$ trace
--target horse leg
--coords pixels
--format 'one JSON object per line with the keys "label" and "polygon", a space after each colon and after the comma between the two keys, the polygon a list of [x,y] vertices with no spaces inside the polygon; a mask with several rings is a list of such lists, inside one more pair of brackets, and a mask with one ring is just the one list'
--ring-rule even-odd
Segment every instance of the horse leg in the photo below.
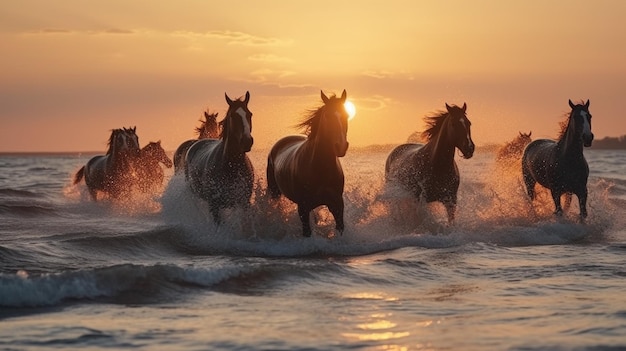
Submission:
{"label": "horse leg", "polygon": [[89,191],[90,195],[94,202],[97,202],[97,190],[93,188],[89,188]]}
{"label": "horse leg", "polygon": [[554,190],[551,190],[551,194],[555,205],[555,210],[554,214],[560,218],[563,214],[563,209],[562,209],[560,201],[562,193],[558,191]]}
{"label": "horse leg", "polygon": [[307,237],[311,237],[312,233],[309,216],[312,209],[308,206],[304,206],[306,205],[299,204],[298,207],[298,211],[299,217],[301,221],[303,230],[303,236]]}
{"label": "horse leg", "polygon": [[585,188],[577,195],[579,201],[580,213],[580,217],[581,221],[585,220],[587,216],[587,212],[586,203],[588,194],[586,188]]}
{"label": "horse leg", "polygon": [[535,186],[536,182],[532,175],[525,169],[523,169],[523,178],[525,185],[527,193],[532,202],[535,198]]}
{"label": "horse leg", "polygon": [[453,224],[455,220],[456,204],[456,203],[451,201],[449,202],[444,202],[444,206],[446,210],[448,218],[448,224],[451,225]]}
{"label": "horse leg", "polygon": [[210,209],[210,211],[211,213],[215,224],[219,226],[221,224],[220,211],[219,206],[218,206],[215,204],[211,204]]}
{"label": "horse leg", "polygon": [[338,232],[342,235],[345,228],[344,221],[344,206],[343,197],[341,196],[331,204],[328,205],[328,210],[332,213],[336,223],[335,227]]}
{"label": "horse leg", "polygon": [[562,206],[564,211],[567,211],[569,208],[571,204],[572,198],[572,194],[570,193],[564,193],[565,197],[564,199],[563,206]]}
{"label": "horse leg", "polygon": [[280,197],[281,193],[275,178],[274,173],[274,169],[273,165],[271,161],[268,161],[266,172],[267,185],[267,189],[272,199],[276,199]]}

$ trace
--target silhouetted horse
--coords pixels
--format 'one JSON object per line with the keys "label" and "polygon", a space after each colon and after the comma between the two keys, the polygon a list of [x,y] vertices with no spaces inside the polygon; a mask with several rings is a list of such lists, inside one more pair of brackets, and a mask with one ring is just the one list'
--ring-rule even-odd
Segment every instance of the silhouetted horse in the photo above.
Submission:
{"label": "silhouetted horse", "polygon": [[165,167],[170,168],[173,166],[172,160],[167,155],[161,145],[160,141],[155,142],[150,142],[140,150],[139,156],[134,164],[135,175],[137,178],[137,183],[141,191],[146,192],[155,190],[162,185],[164,178],[164,172],[160,165],[161,162]]}
{"label": "silhouetted horse", "polygon": [[586,201],[588,193],[587,188],[587,183],[589,172],[589,168],[583,153],[583,147],[591,147],[594,136],[591,130],[591,115],[589,111],[589,100],[584,104],[575,104],[569,99],[569,104],[572,109],[566,123],[562,123],[562,130],[558,141],[543,139],[533,141],[525,149],[522,160],[522,173],[527,192],[532,202],[535,197],[534,184],[538,183],[550,190],[555,206],[555,215],[561,216],[563,212],[560,201],[561,195],[565,194],[569,196],[574,193],[578,198],[579,202],[581,220],[587,217]]}
{"label": "silhouetted horse", "polygon": [[425,199],[427,203],[439,201],[445,206],[450,225],[454,220],[457,202],[457,193],[460,182],[460,178],[458,168],[454,159],[455,147],[462,152],[464,158],[468,159],[473,156],[475,146],[471,138],[471,124],[466,115],[466,103],[462,107],[446,105],[446,111],[440,112],[434,116],[425,118],[428,128],[423,133],[427,140],[426,145],[409,143],[400,145],[393,149],[386,160],[385,175],[387,182],[396,182],[418,199]]}
{"label": "silhouetted horse", "polygon": [[219,129],[217,121],[218,113],[209,114],[208,110],[204,112],[205,120],[200,119],[201,125],[195,129],[198,134],[198,138],[188,140],[182,143],[176,150],[173,157],[176,173],[180,171],[184,170],[184,162],[186,153],[191,145],[198,140],[208,138],[215,139],[219,138]]}
{"label": "silhouetted horse", "polygon": [[254,175],[253,167],[246,153],[250,151],[253,144],[252,129],[252,114],[247,106],[251,95],[247,91],[244,100],[238,99],[233,101],[225,94],[229,108],[224,119],[220,123],[222,130],[219,140],[213,139],[202,139],[194,142],[186,153],[185,164],[185,174],[192,191],[207,202],[215,222],[220,223],[220,209],[236,207],[237,206],[248,207],[253,189]]}
{"label": "silhouetted horse", "polygon": [[346,99],[345,89],[340,98],[334,96],[328,97],[322,92],[321,97],[324,105],[313,111],[297,127],[304,129],[308,136],[298,135],[288,136],[281,139],[273,146],[268,156],[267,173],[268,190],[272,198],[276,199],[282,194],[298,205],[298,212],[303,228],[303,235],[308,237],[312,234],[309,218],[310,212],[319,206],[326,205],[334,217],[337,231],[344,232],[344,203],[343,199],[344,181],[344,174],[338,158],[345,155],[349,145],[347,140],[348,116],[344,106]]}
{"label": "silhouetted horse", "polygon": [[80,182],[83,177],[93,200],[97,200],[97,195],[98,191],[102,192],[113,198],[118,198],[123,192],[129,192],[133,184],[132,164],[140,152],[138,137],[136,134],[136,127],[133,128],[113,129],[108,144],[108,149],[106,155],[101,155],[91,158],[76,174],[74,178],[74,184]]}
{"label": "silhouetted horse", "polygon": [[531,136],[533,131],[526,133],[519,132],[519,135],[509,142],[504,145],[498,150],[496,158],[498,161],[515,160],[520,160],[526,146],[532,141]]}

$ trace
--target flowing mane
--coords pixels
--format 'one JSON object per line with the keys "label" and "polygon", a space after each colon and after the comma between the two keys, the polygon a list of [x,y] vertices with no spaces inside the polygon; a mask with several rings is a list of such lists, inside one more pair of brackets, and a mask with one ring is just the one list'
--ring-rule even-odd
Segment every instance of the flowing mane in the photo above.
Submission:
{"label": "flowing mane", "polygon": [[433,136],[437,135],[440,131],[442,127],[443,123],[449,115],[449,112],[445,111],[437,111],[435,116],[428,116],[424,117],[424,121],[425,121],[427,125],[427,129],[421,133],[421,137],[427,141],[431,140]]}
{"label": "flowing mane", "polygon": [[[559,122],[559,128],[560,130],[558,134],[557,140],[559,140],[563,138],[568,128],[569,124],[570,118],[574,112],[573,109],[572,111],[564,113],[562,118]],[[586,103],[585,102],[581,100],[576,103],[578,105],[583,105]]]}
{"label": "flowing mane", "polygon": [[111,134],[109,139],[107,143],[107,148],[106,155],[111,155],[113,151],[113,146],[114,140],[117,134],[121,132],[123,132],[123,130],[118,128],[119,129],[115,129],[111,130]]}
{"label": "flowing mane", "polygon": [[[315,127],[324,110],[326,106],[325,104],[316,109],[310,109],[305,115],[300,122],[293,127],[299,130],[305,135],[309,136],[315,132]],[[335,94],[328,97],[330,99],[336,98]]]}

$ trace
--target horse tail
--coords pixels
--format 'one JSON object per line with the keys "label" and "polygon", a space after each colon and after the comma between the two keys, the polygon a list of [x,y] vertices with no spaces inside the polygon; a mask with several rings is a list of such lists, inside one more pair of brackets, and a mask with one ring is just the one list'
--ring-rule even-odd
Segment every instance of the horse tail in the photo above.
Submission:
{"label": "horse tail", "polygon": [[82,180],[83,176],[84,176],[85,166],[84,166],[80,168],[79,171],[75,174],[73,183],[74,185],[78,183]]}

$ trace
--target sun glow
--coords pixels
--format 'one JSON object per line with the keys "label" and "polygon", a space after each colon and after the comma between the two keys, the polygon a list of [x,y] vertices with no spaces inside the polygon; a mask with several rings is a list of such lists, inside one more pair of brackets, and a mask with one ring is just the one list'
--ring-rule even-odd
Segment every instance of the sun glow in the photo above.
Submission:
{"label": "sun glow", "polygon": [[354,104],[350,100],[346,100],[344,103],[344,107],[346,111],[348,114],[348,120],[352,120],[355,117],[356,113],[356,108]]}

